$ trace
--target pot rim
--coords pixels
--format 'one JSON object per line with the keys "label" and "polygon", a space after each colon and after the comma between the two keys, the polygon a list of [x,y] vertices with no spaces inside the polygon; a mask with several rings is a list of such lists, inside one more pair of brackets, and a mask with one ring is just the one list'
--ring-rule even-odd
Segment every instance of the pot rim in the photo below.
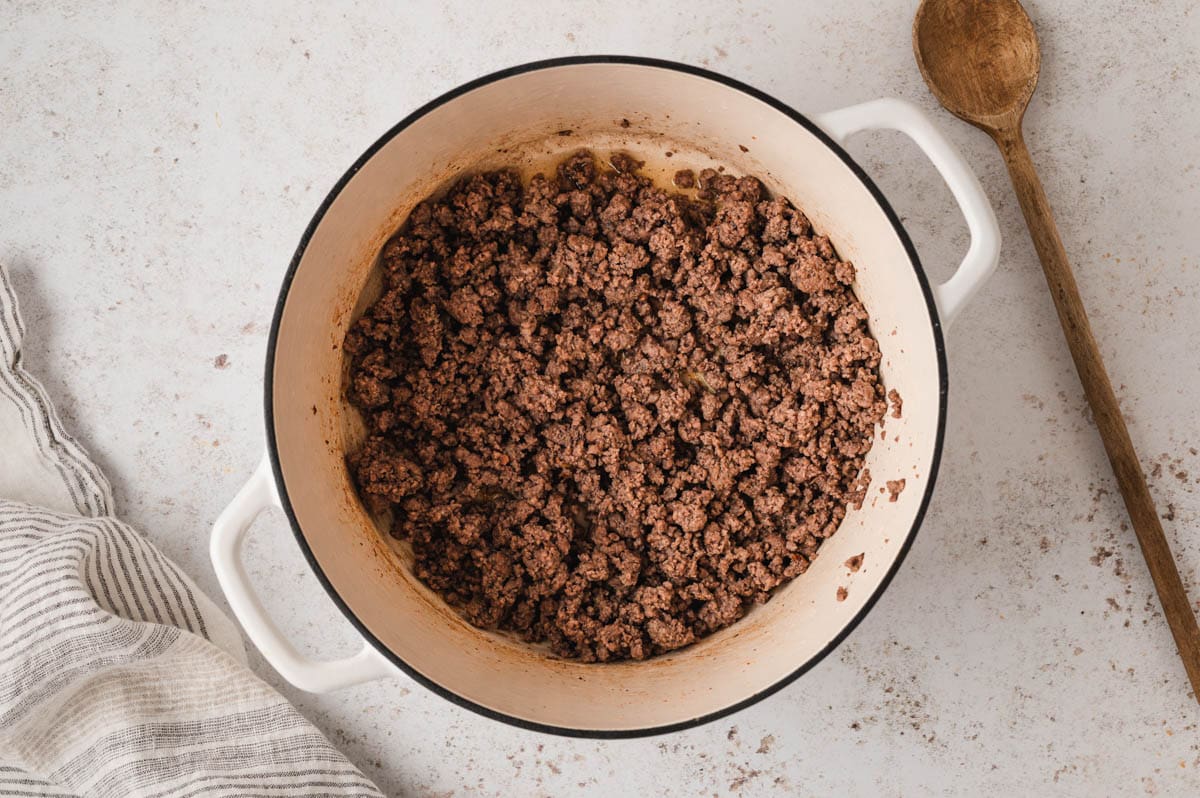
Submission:
{"label": "pot rim", "polygon": [[[485,717],[531,731],[569,737],[599,739],[631,739],[675,732],[700,726],[734,714],[782,690],[821,662],[855,630],[890,585],[909,552],[927,511],[938,474],[944,444],[948,397],[948,371],[943,330],[930,284],[913,243],[889,202],[860,165],[837,143],[806,116],[772,96],[735,79],[706,69],[664,59],[622,55],[581,55],[532,61],[490,73],[453,88],[414,110],[382,135],[350,166],[325,197],[304,231],[282,282],[267,342],[264,382],[265,419],[269,459],[279,499],[304,558],[339,611],[380,654],[414,680],[441,697]],[[273,411],[275,354],[283,311],[297,270],[310,241],[333,202],[358,171],[385,145],[427,113],[474,89],[521,74],[579,64],[622,64],[675,71],[703,78],[748,95],[776,109],[807,130],[835,153],[872,195],[891,224],[906,251],[924,297],[932,326],[938,370],[939,392],[937,425],[928,476],[916,516],[886,574],[862,607],[824,647],[788,675],[743,700],[698,717],[660,726],[617,730],[578,729],[535,722],[496,711],[457,694],[410,666],[370,632],[343,600],[312,553],[290,500],[280,465]]]}

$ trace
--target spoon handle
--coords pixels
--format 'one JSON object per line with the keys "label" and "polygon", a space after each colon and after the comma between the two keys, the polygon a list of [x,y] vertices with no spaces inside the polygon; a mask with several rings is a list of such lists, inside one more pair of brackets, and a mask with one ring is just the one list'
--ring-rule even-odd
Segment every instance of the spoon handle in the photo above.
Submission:
{"label": "spoon handle", "polygon": [[1067,342],[1145,559],[1193,689],[1193,696],[1200,702],[1200,629],[1183,585],[1097,345],[1046,196],[1019,129],[1015,133],[996,136],[1043,268]]}

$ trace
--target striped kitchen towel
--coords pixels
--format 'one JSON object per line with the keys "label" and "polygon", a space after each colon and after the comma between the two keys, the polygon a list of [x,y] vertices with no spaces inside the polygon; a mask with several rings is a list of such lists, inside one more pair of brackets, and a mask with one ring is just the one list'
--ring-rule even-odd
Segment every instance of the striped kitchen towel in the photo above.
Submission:
{"label": "striped kitchen towel", "polygon": [[22,326],[11,282],[0,264],[0,796],[143,796],[187,798],[206,796],[379,796],[377,789],[280,695],[249,671],[237,628],[158,549],[116,518],[108,480],[62,426],[42,387],[21,367]]}

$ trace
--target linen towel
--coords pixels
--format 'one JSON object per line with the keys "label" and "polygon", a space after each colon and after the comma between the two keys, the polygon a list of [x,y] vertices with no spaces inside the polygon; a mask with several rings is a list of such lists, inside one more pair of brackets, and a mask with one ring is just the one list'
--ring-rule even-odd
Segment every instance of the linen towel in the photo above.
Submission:
{"label": "linen towel", "polygon": [[380,796],[375,787],[280,695],[249,671],[238,630],[195,585],[142,536],[116,519],[108,480],[62,426],[42,387],[21,367],[22,324],[9,276],[0,264],[0,796],[132,796],[190,798],[205,796]]}

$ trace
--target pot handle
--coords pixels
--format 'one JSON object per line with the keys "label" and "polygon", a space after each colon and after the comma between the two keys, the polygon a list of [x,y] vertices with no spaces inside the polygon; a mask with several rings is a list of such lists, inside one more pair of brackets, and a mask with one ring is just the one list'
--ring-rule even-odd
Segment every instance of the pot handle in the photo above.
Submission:
{"label": "pot handle", "polygon": [[214,523],[210,544],[210,555],[219,582],[234,613],[247,635],[270,665],[291,684],[308,692],[322,693],[394,675],[396,669],[367,642],[357,654],[343,659],[327,661],[312,660],[298,651],[283,634],[268,615],[252,585],[241,558],[241,548],[250,525],[263,510],[271,506],[281,507],[268,458],[264,457],[254,473]]}
{"label": "pot handle", "polygon": [[888,129],[900,131],[912,139],[931,161],[953,194],[967,223],[971,238],[970,246],[958,269],[949,280],[932,289],[943,327],[948,327],[961,310],[997,267],[1001,242],[999,228],[994,212],[977,178],[960,153],[919,109],[910,103],[892,98],[884,98],[816,115],[814,121],[841,145],[852,135],[865,130]]}

